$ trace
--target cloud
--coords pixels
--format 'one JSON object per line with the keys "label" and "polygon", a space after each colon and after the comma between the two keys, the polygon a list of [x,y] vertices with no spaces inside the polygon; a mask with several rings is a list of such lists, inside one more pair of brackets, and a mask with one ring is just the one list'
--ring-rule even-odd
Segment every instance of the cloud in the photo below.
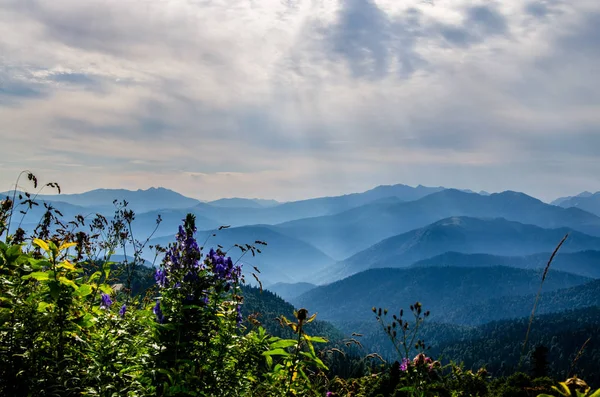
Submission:
{"label": "cloud", "polygon": [[600,7],[595,0],[474,2],[463,0],[415,1],[367,0],[323,1],[234,0],[223,6],[219,2],[182,0],[54,0],[0,0],[0,109],[3,168],[0,185],[10,184],[17,169],[35,168],[73,191],[103,186],[140,188],[160,184],[203,198],[237,195],[288,199],[366,189],[380,182],[460,186],[486,190],[519,189],[544,197],[593,188],[600,180],[596,133],[600,124],[600,85],[594,73],[600,61]]}

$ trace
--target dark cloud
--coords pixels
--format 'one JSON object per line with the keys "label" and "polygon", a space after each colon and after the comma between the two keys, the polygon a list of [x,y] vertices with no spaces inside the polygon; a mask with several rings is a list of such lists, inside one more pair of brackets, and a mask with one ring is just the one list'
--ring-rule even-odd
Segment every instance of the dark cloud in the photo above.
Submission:
{"label": "dark cloud", "polygon": [[547,4],[540,2],[532,2],[527,4],[526,4],[524,8],[525,10],[528,14],[538,18],[543,18],[547,16],[550,12],[549,8],[548,8]]}
{"label": "dark cloud", "polygon": [[36,98],[45,96],[46,94],[42,89],[42,85],[35,83],[31,83],[15,81],[0,81],[0,96],[8,97],[23,98]]}
{"label": "dark cloud", "polygon": [[492,6],[477,6],[471,7],[466,10],[462,24],[458,25],[454,25],[442,23],[437,23],[433,25],[433,31],[438,33],[448,42],[455,46],[465,48],[475,44],[481,43],[491,36],[504,35],[508,35],[508,22],[505,16],[499,11]]}
{"label": "dark cloud", "polygon": [[80,73],[59,73],[52,75],[51,80],[56,82],[63,83],[67,83],[87,86],[94,85],[98,84],[98,81],[86,74]]}
{"label": "dark cloud", "polygon": [[[567,52],[571,56],[583,55],[589,58],[600,56],[600,12],[592,12],[585,15],[582,20],[570,29],[568,33],[562,36],[558,39],[556,44],[562,51]],[[595,65],[598,66],[598,59],[595,59]],[[570,59],[565,59],[566,63]]]}
{"label": "dark cloud", "polygon": [[502,35],[507,33],[507,22],[505,17],[497,10],[491,6],[476,6],[468,9],[465,24],[467,28],[473,28],[483,35]]}
{"label": "dark cloud", "polygon": [[0,72],[0,106],[17,106],[23,102],[21,101],[49,97],[49,91],[41,84],[32,80],[23,80],[15,79],[9,75],[3,76]]}
{"label": "dark cloud", "polygon": [[27,0],[17,6],[19,11],[26,15],[39,21],[46,30],[46,36],[50,39],[57,40],[70,46],[88,51],[95,51],[107,53],[114,55],[126,55],[128,46],[145,41],[143,35],[146,30],[143,26],[130,26],[127,30],[127,25],[120,23],[120,20],[125,19],[127,15],[119,15],[119,10],[93,2],[86,3],[74,8],[66,8],[60,9],[38,0]]}
{"label": "dark cloud", "polygon": [[405,14],[396,18],[391,17],[377,6],[372,0],[344,0],[341,5],[336,23],[327,30],[326,37],[333,55],[342,57],[346,62],[354,77],[373,79],[378,79],[387,76],[391,70],[393,61],[397,61],[400,75],[404,77],[410,76],[424,61],[421,56],[416,53],[415,48],[419,25],[419,12],[413,8]]}

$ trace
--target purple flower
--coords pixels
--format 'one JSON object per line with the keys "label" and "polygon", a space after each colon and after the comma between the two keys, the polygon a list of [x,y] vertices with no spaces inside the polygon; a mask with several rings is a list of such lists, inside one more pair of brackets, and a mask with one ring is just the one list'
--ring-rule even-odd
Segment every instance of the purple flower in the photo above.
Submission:
{"label": "purple flower", "polygon": [[243,319],[241,311],[241,306],[239,305],[237,305],[236,310],[237,311],[236,318],[236,322],[238,326],[240,326],[243,320]]}
{"label": "purple flower", "polygon": [[334,395],[334,393],[330,391],[329,390],[326,394],[326,397],[333,397]]}
{"label": "purple flower", "polygon": [[166,272],[165,270],[157,269],[157,270],[154,277],[158,285],[163,288],[166,286],[167,281]]}
{"label": "purple flower", "polygon": [[404,358],[403,357],[402,362],[400,365],[400,370],[403,371],[407,371],[410,360],[408,358]]}
{"label": "purple flower", "polygon": [[100,308],[105,309],[109,308],[112,304],[113,303],[109,295],[104,293],[102,293],[101,296],[101,301]]}
{"label": "purple flower", "polygon": [[160,303],[161,302],[157,301],[155,307],[153,308],[153,312],[156,316],[158,322],[162,324],[162,322],[163,324],[165,319],[160,307]]}
{"label": "purple flower", "polygon": [[126,310],[126,304],[123,304],[120,310],[119,311],[119,315],[122,317],[124,317]]}

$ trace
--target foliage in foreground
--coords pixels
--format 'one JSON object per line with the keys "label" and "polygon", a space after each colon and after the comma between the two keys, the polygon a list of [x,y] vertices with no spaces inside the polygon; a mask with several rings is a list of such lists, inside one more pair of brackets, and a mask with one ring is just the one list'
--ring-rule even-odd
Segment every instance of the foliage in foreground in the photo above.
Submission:
{"label": "foliage in foreground", "polygon": [[[421,325],[428,315],[418,302],[410,307],[415,321],[404,319],[402,310],[389,324],[385,322],[388,310],[372,309],[398,353],[398,360],[390,364],[374,354],[366,355],[361,368],[369,373],[346,377],[330,370],[346,358],[347,350],[331,346],[326,338],[311,335],[307,331],[316,319],[305,308],[294,311],[293,316],[280,315],[279,320],[286,334],[272,335],[252,316],[245,320],[241,310],[244,304],[242,267],[219,247],[206,251],[197,244],[195,218],[189,214],[183,221],[173,243],[167,247],[155,247],[162,260],[154,274],[154,287],[145,290],[137,277],[141,260],[140,254],[149,240],[139,241],[134,238],[131,223],[135,216],[125,203],[118,203],[114,219],[110,221],[100,215],[91,220],[81,217],[65,223],[58,212],[49,206],[37,229],[30,237],[21,229],[11,230],[16,194],[0,203],[0,277],[0,394],[8,396],[271,396],[525,396],[543,394],[599,397],[581,379],[573,378],[559,384],[543,377],[532,380],[528,375],[517,373],[502,379],[491,379],[484,368],[472,373],[454,363],[444,364],[426,355],[427,345],[417,337]],[[111,262],[111,258],[121,248],[125,260],[120,263]],[[19,197],[29,208],[37,204],[33,196]],[[244,255],[258,250],[252,245],[240,246]],[[26,175],[36,186],[38,180],[31,174]],[[361,345],[354,337],[347,344]]]}

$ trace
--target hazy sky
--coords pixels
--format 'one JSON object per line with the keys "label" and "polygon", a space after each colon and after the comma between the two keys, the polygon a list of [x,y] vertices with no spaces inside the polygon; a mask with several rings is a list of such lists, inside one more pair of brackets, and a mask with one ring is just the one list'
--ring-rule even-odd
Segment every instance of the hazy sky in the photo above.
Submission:
{"label": "hazy sky", "polygon": [[67,193],[102,187],[144,188],[161,185],[200,199],[237,196],[291,199],[365,190],[379,184],[404,183],[489,190],[520,190],[544,199],[585,190],[600,190],[600,4],[598,0],[555,1],[369,0],[0,0],[0,191],[9,189],[22,168],[32,169],[43,182],[58,181]]}

